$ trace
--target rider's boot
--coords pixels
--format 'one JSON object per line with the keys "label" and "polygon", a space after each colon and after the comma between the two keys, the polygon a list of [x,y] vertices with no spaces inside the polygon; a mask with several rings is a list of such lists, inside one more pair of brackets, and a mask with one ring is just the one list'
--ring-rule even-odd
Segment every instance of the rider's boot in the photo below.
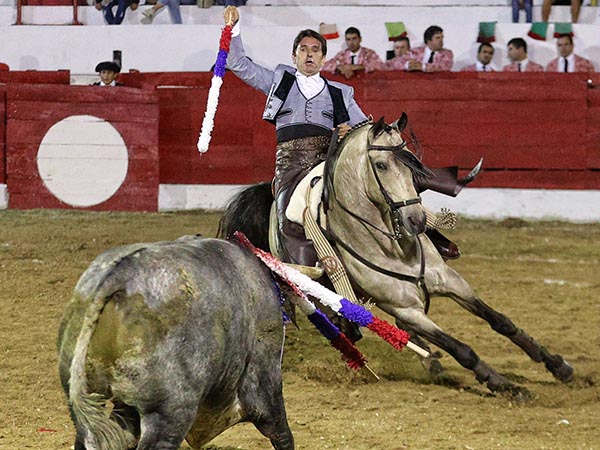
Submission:
{"label": "rider's boot", "polygon": [[425,233],[434,245],[444,260],[449,260],[458,259],[461,255],[459,250],[456,244],[451,241],[437,230],[428,228]]}

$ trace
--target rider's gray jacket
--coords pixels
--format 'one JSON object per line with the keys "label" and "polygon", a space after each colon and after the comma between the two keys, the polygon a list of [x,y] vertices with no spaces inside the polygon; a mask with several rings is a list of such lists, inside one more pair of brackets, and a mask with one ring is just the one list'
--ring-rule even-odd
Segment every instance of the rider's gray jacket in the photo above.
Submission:
{"label": "rider's gray jacket", "polygon": [[310,125],[309,129],[321,129],[323,133],[317,132],[317,134],[330,134],[332,129],[340,123],[347,123],[352,126],[366,119],[365,115],[355,101],[353,87],[324,79],[326,87],[314,97],[307,99],[300,90],[295,78],[296,68],[285,65],[278,65],[274,71],[261,66],[246,57],[240,35],[232,38],[227,64],[229,69],[243,81],[266,94],[267,99],[262,118],[275,124],[278,135],[278,141],[282,141],[281,136],[294,137],[301,137],[285,132],[297,128],[298,124],[302,126]]}

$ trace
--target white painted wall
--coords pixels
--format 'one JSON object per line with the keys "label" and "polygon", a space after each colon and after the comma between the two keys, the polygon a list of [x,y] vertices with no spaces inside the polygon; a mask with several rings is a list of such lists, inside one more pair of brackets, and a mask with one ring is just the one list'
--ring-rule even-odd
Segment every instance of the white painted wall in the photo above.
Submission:
{"label": "white painted wall", "polygon": [[[449,197],[433,192],[423,192],[423,205],[435,213],[442,208],[447,208],[464,217],[492,219],[502,219],[510,217],[537,220],[560,220],[576,222],[600,222],[600,191],[520,189],[465,188],[456,198]],[[229,199],[245,186],[241,185],[161,185],[159,191],[159,211],[173,210],[200,209],[216,210],[223,209]]]}
{"label": "white painted wall", "polygon": [[[203,9],[193,6],[183,6],[184,25],[170,25],[167,11],[160,14],[153,25],[138,25],[143,6],[134,12],[128,11],[124,24],[120,26],[104,26],[100,12],[91,7],[80,7],[80,19],[87,26],[11,26],[15,19],[15,7],[0,6],[0,31],[2,38],[0,49],[0,61],[7,63],[14,70],[48,70],[69,69],[74,74],[91,74],[97,62],[112,58],[112,49],[123,50],[124,71],[134,68],[143,71],[207,71],[214,64],[222,20],[222,6]],[[383,58],[390,47],[384,25],[385,21],[404,21],[414,45],[420,45],[425,28],[434,23],[445,28],[445,46],[455,52],[455,71],[471,62],[475,55],[479,21],[498,20],[495,65],[501,67],[506,64],[506,42],[513,37],[526,35],[530,28],[530,24],[512,24],[510,6],[451,6],[447,7],[385,6],[246,6],[241,8],[243,16],[243,34],[249,56],[261,64],[272,68],[278,63],[290,61],[291,42],[301,28],[318,28],[319,22],[336,23],[341,34],[349,26],[356,26],[363,32],[363,45],[375,49]],[[576,51],[593,60],[600,71],[600,21],[597,7],[583,7],[580,24],[574,25]],[[72,7],[30,7],[29,14],[38,21],[66,23],[70,20]],[[529,39],[530,57],[541,64],[546,64],[556,55],[555,44],[550,26],[546,43]],[[569,21],[568,7],[553,7],[554,20]],[[342,38],[330,42],[330,55],[343,48]],[[540,12],[537,6],[534,14],[539,19]],[[377,5],[383,0],[373,0]],[[344,0],[348,4],[354,1]]]}

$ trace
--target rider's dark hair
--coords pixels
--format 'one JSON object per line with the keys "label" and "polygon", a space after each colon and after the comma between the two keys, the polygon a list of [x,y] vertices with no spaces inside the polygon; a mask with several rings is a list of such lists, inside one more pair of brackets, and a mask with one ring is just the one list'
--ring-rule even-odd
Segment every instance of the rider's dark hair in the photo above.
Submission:
{"label": "rider's dark hair", "polygon": [[436,25],[432,25],[425,30],[424,35],[424,42],[427,43],[432,40],[433,36],[438,33],[443,33],[443,29],[440,27]]}
{"label": "rider's dark hair", "polygon": [[293,46],[293,55],[296,55],[296,51],[300,41],[306,37],[311,37],[317,39],[320,43],[323,56],[327,55],[327,43],[325,39],[322,35],[315,31],[311,29],[306,29],[299,32],[294,41]]}

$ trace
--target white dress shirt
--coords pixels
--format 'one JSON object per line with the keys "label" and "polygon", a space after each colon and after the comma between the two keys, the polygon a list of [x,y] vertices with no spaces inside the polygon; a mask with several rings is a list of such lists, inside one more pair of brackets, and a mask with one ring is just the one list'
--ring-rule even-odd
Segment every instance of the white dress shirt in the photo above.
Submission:
{"label": "white dress shirt", "polygon": [[325,81],[321,77],[319,73],[309,76],[304,75],[300,71],[296,71],[295,75],[298,86],[301,92],[307,99],[311,99],[317,95],[321,92],[325,85]]}

